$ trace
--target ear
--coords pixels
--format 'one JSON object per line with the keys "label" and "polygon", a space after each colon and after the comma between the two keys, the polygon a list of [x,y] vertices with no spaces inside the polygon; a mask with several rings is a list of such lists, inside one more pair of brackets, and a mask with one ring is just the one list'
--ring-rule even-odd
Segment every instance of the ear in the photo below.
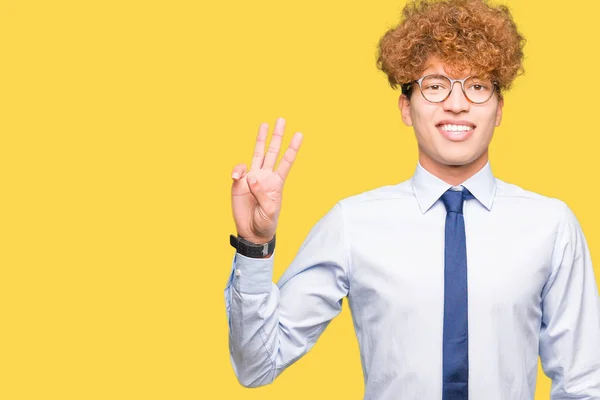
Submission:
{"label": "ear", "polygon": [[408,126],[412,126],[412,120],[410,107],[411,107],[409,98],[404,94],[402,94],[399,98],[398,104],[404,124]]}
{"label": "ear", "polygon": [[500,125],[502,118],[502,111],[504,103],[503,97],[501,95],[498,102],[497,110],[495,126],[497,127]]}

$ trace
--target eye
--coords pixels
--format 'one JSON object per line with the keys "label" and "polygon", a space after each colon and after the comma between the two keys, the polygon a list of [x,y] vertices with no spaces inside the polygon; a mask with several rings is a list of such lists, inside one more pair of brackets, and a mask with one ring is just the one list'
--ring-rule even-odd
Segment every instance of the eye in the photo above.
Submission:
{"label": "eye", "polygon": [[477,77],[472,77],[465,82],[465,88],[470,91],[477,92],[486,92],[490,91],[493,84],[492,82],[486,79],[482,79]]}
{"label": "eye", "polygon": [[438,91],[444,89],[444,87],[442,85],[438,84],[432,84],[425,86],[426,91],[427,90]]}

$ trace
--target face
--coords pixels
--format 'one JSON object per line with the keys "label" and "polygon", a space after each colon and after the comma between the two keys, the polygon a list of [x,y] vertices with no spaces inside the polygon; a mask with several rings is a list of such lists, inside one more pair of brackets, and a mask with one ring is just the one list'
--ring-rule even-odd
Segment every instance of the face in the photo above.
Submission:
{"label": "face", "polygon": [[[430,103],[421,94],[418,84],[414,84],[410,100],[404,95],[400,96],[399,105],[404,123],[413,127],[419,147],[419,160],[422,166],[433,173],[447,170],[465,168],[478,170],[484,166],[488,159],[488,147],[491,141],[495,127],[499,126],[501,120],[503,103],[496,93],[486,102],[482,104],[472,104],[465,96],[460,87],[460,83],[456,82],[450,96],[444,101],[440,103]],[[470,70],[460,76],[452,76],[444,65],[433,57],[421,77],[430,74],[441,74],[455,79],[469,77]]]}

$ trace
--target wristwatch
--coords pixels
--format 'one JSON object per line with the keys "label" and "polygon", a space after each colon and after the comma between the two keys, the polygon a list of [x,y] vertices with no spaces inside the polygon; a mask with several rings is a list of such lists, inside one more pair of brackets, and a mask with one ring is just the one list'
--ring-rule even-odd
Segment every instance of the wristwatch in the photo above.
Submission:
{"label": "wristwatch", "polygon": [[230,242],[231,246],[235,248],[239,254],[252,258],[262,258],[271,254],[274,252],[275,244],[275,234],[272,240],[266,243],[262,244],[256,244],[248,241],[240,237],[234,236],[232,233],[230,236]]}

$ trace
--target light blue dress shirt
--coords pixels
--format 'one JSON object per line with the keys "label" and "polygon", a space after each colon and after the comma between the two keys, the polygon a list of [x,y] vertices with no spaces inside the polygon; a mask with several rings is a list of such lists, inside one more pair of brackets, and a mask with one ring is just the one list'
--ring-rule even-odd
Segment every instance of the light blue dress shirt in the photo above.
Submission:
{"label": "light blue dress shirt", "polygon": [[[313,227],[291,264],[276,285],[272,281],[273,258],[253,259],[236,254],[225,297],[230,333],[230,350],[233,367],[240,384],[253,387],[269,384],[285,369],[310,350],[332,318],[339,314],[344,297],[348,298],[359,345],[365,385],[364,400],[440,400],[442,396],[442,342],[444,287],[444,227],[446,211],[439,198],[450,186],[418,165],[413,178],[396,185],[383,187],[341,200]],[[575,216],[564,202],[537,194],[495,178],[489,164],[462,184],[476,197],[464,204],[468,267],[469,379],[469,398],[475,400],[530,400],[534,399],[538,353],[545,373],[553,380],[551,400],[600,399],[600,300],[587,243]]]}

